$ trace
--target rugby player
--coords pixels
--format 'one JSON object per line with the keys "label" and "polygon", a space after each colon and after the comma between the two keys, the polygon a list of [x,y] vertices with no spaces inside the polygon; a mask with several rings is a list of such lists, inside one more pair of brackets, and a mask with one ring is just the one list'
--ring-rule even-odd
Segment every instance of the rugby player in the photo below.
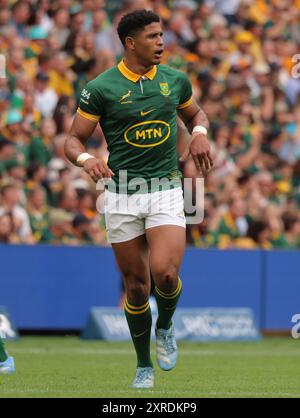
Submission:
{"label": "rugby player", "polygon": [[[106,71],[87,84],[82,92],[79,107],[65,145],[65,154],[72,163],[83,168],[95,182],[103,178],[111,180],[106,182],[105,215],[108,240],[112,245],[117,262],[123,274],[126,294],[125,312],[137,357],[137,368],[132,388],[152,388],[154,384],[154,369],[150,354],[150,342],[152,318],[149,304],[150,282],[150,271],[155,284],[154,292],[158,308],[158,319],[156,325],[156,346],[157,360],[161,369],[168,371],[175,367],[178,352],[172,320],[182,289],[182,283],[178,275],[185,247],[185,223],[183,193],[176,149],[177,135],[177,113],[192,135],[182,159],[192,156],[198,171],[205,175],[213,166],[207,134],[209,124],[207,118],[192,96],[191,82],[184,73],[160,64],[164,48],[162,27],[159,16],[151,11],[137,10],[122,17],[118,26],[118,33],[124,48],[124,57],[118,65]],[[86,153],[84,146],[99,122],[108,144],[109,160],[105,162]],[[161,185],[157,183],[162,179],[168,180]]]}

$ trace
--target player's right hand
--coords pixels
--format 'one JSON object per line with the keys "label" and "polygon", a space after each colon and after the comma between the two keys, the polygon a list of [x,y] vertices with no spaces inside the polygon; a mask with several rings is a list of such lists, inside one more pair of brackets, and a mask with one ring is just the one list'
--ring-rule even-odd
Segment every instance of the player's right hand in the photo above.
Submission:
{"label": "player's right hand", "polygon": [[110,169],[106,163],[106,162],[101,159],[93,158],[89,158],[84,162],[83,167],[84,171],[90,176],[95,183],[99,180],[103,178],[110,178],[115,175],[111,169],[110,171]]}

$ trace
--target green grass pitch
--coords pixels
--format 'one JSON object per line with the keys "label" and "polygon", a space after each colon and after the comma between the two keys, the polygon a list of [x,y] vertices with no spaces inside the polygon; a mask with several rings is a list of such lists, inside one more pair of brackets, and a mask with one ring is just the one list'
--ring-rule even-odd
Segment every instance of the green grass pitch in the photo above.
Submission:
{"label": "green grass pitch", "polygon": [[[205,344],[191,343],[179,343],[180,355],[177,368],[170,372],[162,372],[155,363],[155,390],[134,390],[130,388],[135,369],[135,357],[130,343],[87,342],[74,337],[24,337],[20,341],[7,343],[7,347],[15,359],[18,373],[8,376],[0,375],[0,398],[9,397],[80,397],[115,398],[128,397],[132,398],[153,397],[171,398],[192,397],[300,397],[300,380],[299,341],[291,338],[267,338],[259,342],[247,343],[242,342]],[[155,352],[152,358],[155,362]]]}

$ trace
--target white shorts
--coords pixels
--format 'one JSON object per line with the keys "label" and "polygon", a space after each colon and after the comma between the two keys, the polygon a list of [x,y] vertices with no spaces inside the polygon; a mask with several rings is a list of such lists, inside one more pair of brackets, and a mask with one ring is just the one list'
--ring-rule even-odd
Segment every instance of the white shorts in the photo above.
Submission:
{"label": "white shorts", "polygon": [[107,190],[105,192],[105,217],[107,233],[107,238],[109,243],[119,243],[128,241],[145,234],[147,229],[164,225],[174,225],[186,228],[186,223],[184,209],[184,205],[183,192],[181,188],[177,188],[169,190],[161,191],[145,194],[135,194],[131,195],[114,193]]}

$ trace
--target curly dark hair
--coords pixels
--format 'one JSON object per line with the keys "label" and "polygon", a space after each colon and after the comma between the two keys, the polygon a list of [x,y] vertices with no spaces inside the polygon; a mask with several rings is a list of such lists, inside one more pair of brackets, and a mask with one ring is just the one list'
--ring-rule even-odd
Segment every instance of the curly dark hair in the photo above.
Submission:
{"label": "curly dark hair", "polygon": [[127,14],[122,17],[118,25],[117,31],[120,39],[123,45],[125,45],[125,40],[127,36],[135,36],[138,32],[143,30],[145,26],[155,22],[160,22],[160,18],[157,14],[152,11],[143,9],[145,10],[137,10]]}

